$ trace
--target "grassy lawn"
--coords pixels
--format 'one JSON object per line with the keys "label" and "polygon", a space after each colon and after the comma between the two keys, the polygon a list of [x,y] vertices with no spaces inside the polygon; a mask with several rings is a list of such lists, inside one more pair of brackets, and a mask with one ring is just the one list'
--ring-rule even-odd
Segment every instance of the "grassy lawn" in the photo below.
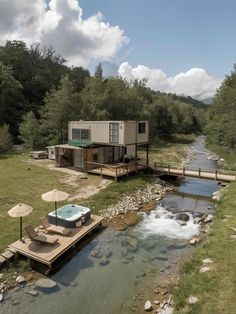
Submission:
{"label": "grassy lawn", "polygon": [[[167,144],[157,147],[150,147],[149,152],[149,157],[150,163],[163,163],[176,164],[180,163],[183,158],[186,154],[186,146],[185,144],[181,144],[167,143]],[[141,149],[138,153],[138,155],[142,158],[146,158],[146,151],[141,151]]]}
{"label": "grassy lawn", "polygon": [[[19,238],[19,219],[9,217],[7,211],[15,205],[19,203],[24,203],[32,206],[34,210],[28,217],[23,218],[23,231],[26,224],[32,224],[36,227],[39,223],[39,218],[45,215],[54,209],[54,205],[41,200],[41,194],[55,188],[65,191],[73,195],[79,192],[81,184],[96,184],[101,180],[99,176],[89,176],[89,179],[85,180],[77,186],[72,186],[62,182],[68,175],[58,171],[53,171],[46,168],[24,162],[28,159],[27,154],[17,153],[7,154],[0,156],[0,171],[1,175],[0,196],[0,253],[8,245]],[[138,176],[131,176],[118,182],[113,182],[104,190],[94,195],[87,200],[81,200],[81,204],[88,206],[95,212],[106,207],[115,202],[120,198],[122,194],[132,192],[138,188],[144,188],[152,179],[145,175]]]}
{"label": "grassy lawn", "polygon": [[225,147],[213,146],[209,146],[209,149],[214,152],[220,156],[225,159],[225,163],[224,168],[229,170],[233,170],[236,171],[236,151],[231,149],[223,148]]}
{"label": "grassy lawn", "polygon": [[[184,263],[181,269],[181,277],[179,285],[177,289],[173,289],[174,300],[175,304],[175,313],[182,314],[186,313],[197,314],[208,314],[212,313],[219,314],[224,313],[229,314],[236,313],[236,240],[229,240],[229,236],[234,233],[228,227],[232,226],[236,227],[236,184],[232,183],[218,204],[212,227],[211,232],[206,241],[201,244],[196,250],[190,261]],[[199,273],[199,270],[202,265],[202,260],[206,258],[210,258],[214,261],[210,266],[212,270],[205,273]],[[191,295],[198,296],[199,302],[193,305],[187,304],[186,299]],[[221,221],[226,217],[223,215],[231,215],[227,222]]]}

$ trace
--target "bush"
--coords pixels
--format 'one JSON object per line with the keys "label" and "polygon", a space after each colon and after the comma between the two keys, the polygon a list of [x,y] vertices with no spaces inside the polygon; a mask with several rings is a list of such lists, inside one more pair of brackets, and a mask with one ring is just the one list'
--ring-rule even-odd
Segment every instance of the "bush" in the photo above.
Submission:
{"label": "bush", "polygon": [[13,145],[12,138],[12,137],[9,130],[9,125],[5,124],[4,125],[0,127],[0,153],[2,153],[7,151],[11,149]]}

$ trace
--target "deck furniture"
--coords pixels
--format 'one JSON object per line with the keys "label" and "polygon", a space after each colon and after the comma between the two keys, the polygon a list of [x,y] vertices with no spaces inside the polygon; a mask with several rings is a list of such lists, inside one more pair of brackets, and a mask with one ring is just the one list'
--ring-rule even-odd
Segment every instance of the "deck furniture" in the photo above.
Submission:
{"label": "deck furniture", "polygon": [[70,234],[72,230],[71,228],[67,228],[50,224],[47,217],[44,217],[40,218],[41,223],[44,229],[48,232],[54,233],[57,234],[66,236]]}
{"label": "deck furniture", "polygon": [[27,225],[29,226],[25,227],[26,230],[29,236],[29,238],[33,241],[48,244],[53,245],[57,243],[58,242],[58,238],[56,238],[53,236],[42,234],[37,233],[33,227],[32,225]]}

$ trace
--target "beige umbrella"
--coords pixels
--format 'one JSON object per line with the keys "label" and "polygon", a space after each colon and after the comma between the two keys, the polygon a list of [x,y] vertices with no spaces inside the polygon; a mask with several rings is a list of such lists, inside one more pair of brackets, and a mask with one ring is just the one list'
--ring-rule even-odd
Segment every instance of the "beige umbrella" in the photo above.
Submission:
{"label": "beige umbrella", "polygon": [[54,189],[41,195],[42,199],[48,202],[54,202],[55,204],[55,210],[56,224],[57,226],[57,202],[66,200],[69,196],[69,194],[63,191],[60,191],[56,189]]}
{"label": "beige umbrella", "polygon": [[32,211],[34,209],[30,206],[25,204],[19,204],[15,206],[8,211],[9,216],[16,218],[20,218],[20,239],[23,243],[22,238],[22,217],[28,216]]}

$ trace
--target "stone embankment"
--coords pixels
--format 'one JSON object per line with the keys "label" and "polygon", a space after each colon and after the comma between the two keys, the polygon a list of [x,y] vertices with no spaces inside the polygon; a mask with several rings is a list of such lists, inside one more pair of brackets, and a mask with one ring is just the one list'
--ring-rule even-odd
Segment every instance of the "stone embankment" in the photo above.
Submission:
{"label": "stone embankment", "polygon": [[116,218],[120,215],[125,214],[129,212],[136,212],[143,209],[145,205],[151,202],[156,202],[163,198],[166,193],[174,190],[174,186],[159,179],[160,178],[155,178],[153,183],[149,185],[144,189],[139,189],[134,193],[130,195],[124,195],[121,200],[105,209],[99,212],[106,220],[108,220]]}

